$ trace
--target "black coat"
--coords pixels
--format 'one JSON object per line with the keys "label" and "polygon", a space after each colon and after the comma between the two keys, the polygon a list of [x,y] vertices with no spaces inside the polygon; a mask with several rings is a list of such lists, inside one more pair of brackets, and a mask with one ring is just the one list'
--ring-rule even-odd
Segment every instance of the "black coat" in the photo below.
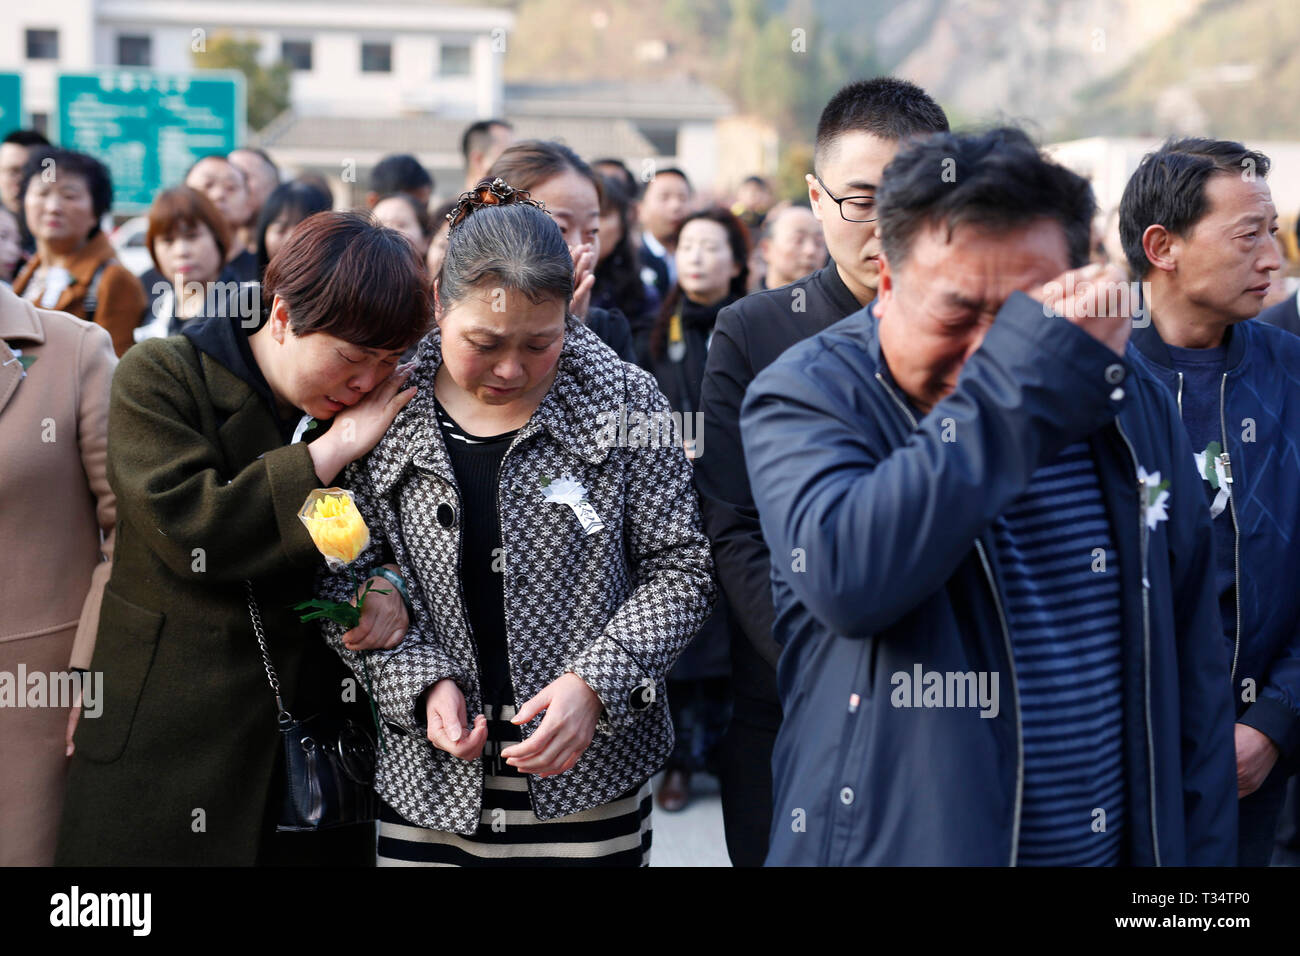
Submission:
{"label": "black coat", "polygon": [[1262,311],[1257,317],[1259,321],[1278,326],[1294,334],[1300,335],[1300,311],[1297,307],[1297,295],[1290,295],[1282,302],[1274,305]]}
{"label": "black coat", "polygon": [[718,317],[699,394],[706,451],[697,461],[694,473],[709,538],[712,542],[719,580],[729,605],[732,682],[737,713],[745,713],[750,720],[775,729],[781,721],[774,671],[780,649],[771,635],[774,614],[770,581],[770,556],[761,532],[747,474],[739,426],[739,409],[750,381],[787,349],[861,308],[841,279],[833,262],[817,272],[787,286],[750,295],[723,309]]}
{"label": "black coat", "polygon": [[[683,415],[683,437],[697,439],[702,455],[714,454],[696,416],[700,409],[700,390],[711,339],[719,312],[733,300],[729,298],[709,306],[698,306],[683,296],[680,301],[683,341],[675,348],[663,342],[656,356],[654,327],[646,328],[636,346],[643,364],[654,376],[674,411]],[[727,646],[730,615],[727,603],[720,599],[714,611],[679,659],[671,675],[674,680],[691,680],[726,676],[730,670]]]}
{"label": "black coat", "polygon": [[614,350],[623,361],[637,364],[638,358],[628,320],[620,310],[592,306],[588,311],[585,323],[597,336]]}

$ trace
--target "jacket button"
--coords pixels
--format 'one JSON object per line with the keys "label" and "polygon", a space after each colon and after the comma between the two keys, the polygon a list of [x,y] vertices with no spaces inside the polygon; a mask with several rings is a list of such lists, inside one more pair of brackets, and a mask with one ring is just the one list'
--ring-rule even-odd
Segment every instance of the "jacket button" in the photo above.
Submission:
{"label": "jacket button", "polygon": [[515,574],[513,581],[513,586],[517,589],[526,589],[529,584],[529,577],[524,574]]}
{"label": "jacket button", "polygon": [[1117,385],[1124,379],[1126,372],[1122,365],[1116,363],[1110,365],[1106,368],[1104,373],[1106,382],[1113,385]]}
{"label": "jacket button", "polygon": [[436,517],[439,524],[444,528],[451,528],[455,522],[455,511],[450,505],[444,502],[439,504],[436,513]]}
{"label": "jacket button", "polygon": [[634,711],[646,710],[655,700],[655,685],[651,682],[643,681],[632,690],[629,696],[629,708]]}
{"label": "jacket button", "polygon": [[847,806],[852,804],[854,799],[854,791],[849,786],[844,786],[840,792],[840,799],[843,804]]}

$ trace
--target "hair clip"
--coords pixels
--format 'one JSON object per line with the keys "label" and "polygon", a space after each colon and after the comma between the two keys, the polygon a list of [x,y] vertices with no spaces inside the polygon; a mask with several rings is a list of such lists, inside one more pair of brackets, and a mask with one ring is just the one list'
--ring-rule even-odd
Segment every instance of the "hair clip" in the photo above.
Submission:
{"label": "hair clip", "polygon": [[546,212],[544,204],[540,201],[531,199],[528,191],[514,188],[503,179],[499,177],[490,181],[485,178],[472,189],[463,193],[457,201],[455,208],[445,216],[451,230],[457,226],[475,210],[488,206],[499,206],[521,204],[532,205]]}

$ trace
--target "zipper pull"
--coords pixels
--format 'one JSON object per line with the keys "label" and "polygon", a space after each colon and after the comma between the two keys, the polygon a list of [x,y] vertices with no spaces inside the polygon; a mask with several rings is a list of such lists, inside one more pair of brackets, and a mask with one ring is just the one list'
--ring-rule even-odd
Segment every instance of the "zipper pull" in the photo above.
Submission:
{"label": "zipper pull", "polygon": [[1220,454],[1219,460],[1223,467],[1225,483],[1230,485],[1233,481],[1229,454],[1225,451]]}
{"label": "zipper pull", "polygon": [[849,704],[848,711],[850,714],[854,714],[858,711],[860,704],[860,696],[856,693],[852,693],[849,698]]}

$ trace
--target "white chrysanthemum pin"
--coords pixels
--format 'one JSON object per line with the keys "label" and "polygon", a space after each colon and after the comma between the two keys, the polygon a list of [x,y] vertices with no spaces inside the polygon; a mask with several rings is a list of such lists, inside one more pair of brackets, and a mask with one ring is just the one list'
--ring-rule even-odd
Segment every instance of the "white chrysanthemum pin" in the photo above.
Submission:
{"label": "white chrysanthemum pin", "polygon": [[585,487],[571,475],[563,475],[557,479],[543,478],[541,482],[541,490],[544,500],[553,504],[569,505],[582,526],[585,533],[589,535],[603,530],[604,525],[594,508],[587,499]]}
{"label": "white chrysanthemum pin", "polygon": [[1143,518],[1148,530],[1154,531],[1159,522],[1168,520],[1167,507],[1170,495],[1170,481],[1161,479],[1160,471],[1149,473],[1139,465],[1138,478],[1143,490]]}

